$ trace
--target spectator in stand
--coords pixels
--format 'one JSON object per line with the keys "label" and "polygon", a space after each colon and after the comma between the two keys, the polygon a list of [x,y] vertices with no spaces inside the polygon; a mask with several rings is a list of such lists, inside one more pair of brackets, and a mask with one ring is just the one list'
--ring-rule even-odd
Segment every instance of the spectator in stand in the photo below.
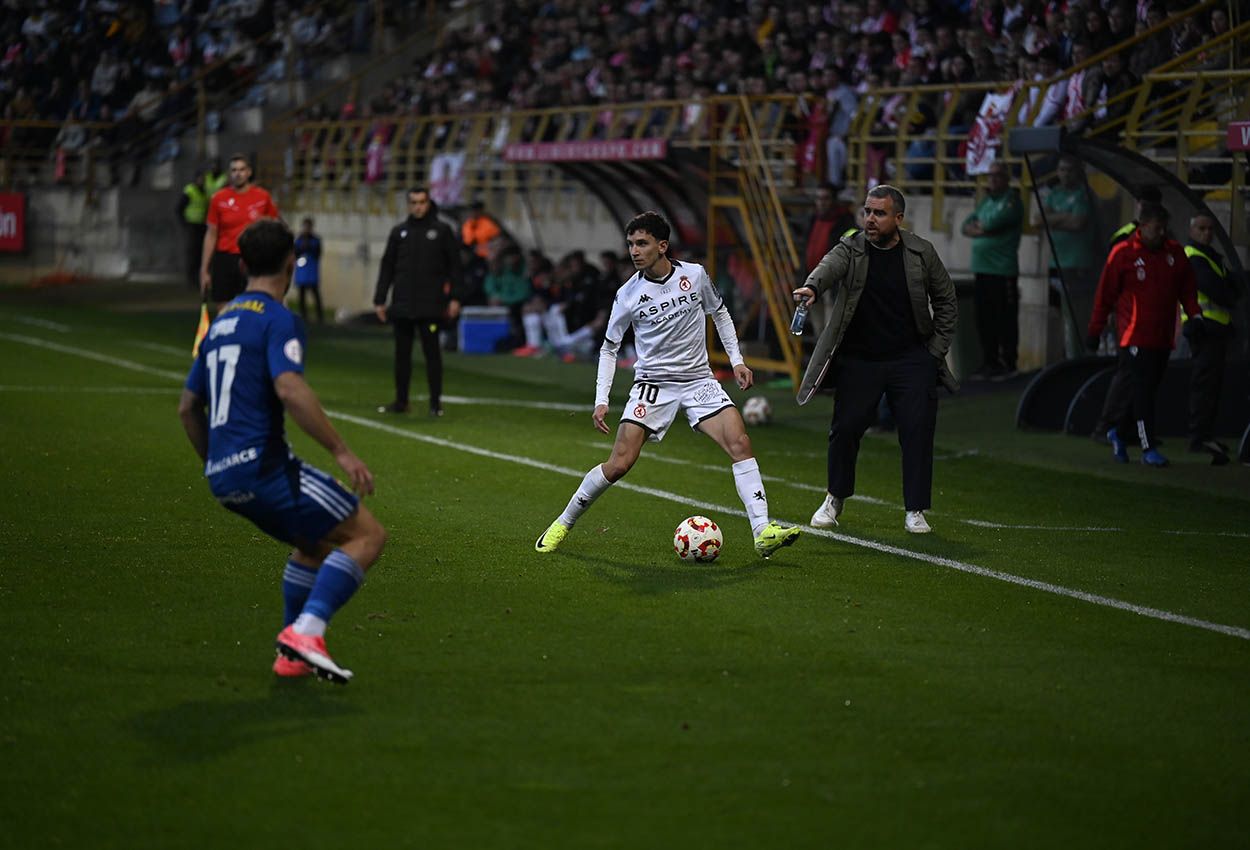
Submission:
{"label": "spectator in stand", "polygon": [[494,241],[500,237],[502,232],[497,223],[485,211],[484,201],[477,199],[471,203],[470,214],[464,221],[461,228],[461,234],[463,243],[470,246],[478,257],[484,260],[490,260]]}
{"label": "spectator in stand", "polygon": [[1197,299],[1197,287],[1193,270],[1180,243],[1167,237],[1168,211],[1159,204],[1143,204],[1138,228],[1133,236],[1117,245],[1106,261],[1098,285],[1096,299],[1087,330],[1086,346],[1095,351],[1110,315],[1133,315],[1134,321],[1117,330],[1120,358],[1128,361],[1132,390],[1132,411],[1107,433],[1116,462],[1128,462],[1127,441],[1135,434],[1142,450],[1142,464],[1157,467],[1166,467],[1170,461],[1158,451],[1154,430],[1158,387],[1164,375],[1173,345],[1178,301],[1191,324],[1190,339],[1201,338],[1205,323]]}
{"label": "spectator in stand", "polygon": [[1102,125],[1111,125],[1110,132],[1118,135],[1123,128],[1117,124],[1128,112],[1132,105],[1132,99],[1125,94],[1135,88],[1139,81],[1125,66],[1122,52],[1116,51],[1106,55],[1101,63],[1102,77],[1102,85],[1098,97],[1095,115]]}
{"label": "spectator in stand", "polygon": [[1138,25],[1137,34],[1160,27],[1157,32],[1138,43],[1133,49],[1129,64],[1129,68],[1136,77],[1142,77],[1173,57],[1171,35],[1167,28],[1162,28],[1167,16],[1166,9],[1162,3],[1155,2],[1148,6],[1144,23]]}
{"label": "spectator in stand", "polygon": [[300,233],[295,239],[294,244],[295,260],[294,283],[297,288],[300,316],[306,323],[308,319],[306,299],[310,292],[315,303],[318,324],[324,324],[324,315],[320,289],[320,262],[322,251],[322,240],[314,231],[314,219],[306,217],[302,220]]}
{"label": "spectator in stand", "polygon": [[846,232],[855,228],[855,215],[847,205],[838,201],[836,187],[829,183],[824,183],[816,189],[813,201],[813,212],[807,226],[803,252],[805,279]]}
{"label": "spectator in stand", "polygon": [[1100,64],[1085,65],[1092,56],[1090,43],[1082,38],[1074,42],[1072,50],[1073,69],[1069,75],[1063,116],[1064,122],[1069,130],[1074,133],[1080,133],[1091,124],[1094,119],[1093,113],[1104,83],[1104,79]]}
{"label": "spectator in stand", "polygon": [[983,353],[983,366],[970,377],[1000,381],[1015,374],[1017,365],[1019,290],[1018,281],[1018,254],[1023,222],[1023,206],[1018,191],[1010,186],[1010,176],[1007,165],[999,159],[990,165],[987,175],[988,190],[974,211],[963,222],[962,233],[972,240],[971,268],[975,276],[975,296],[976,322]]}

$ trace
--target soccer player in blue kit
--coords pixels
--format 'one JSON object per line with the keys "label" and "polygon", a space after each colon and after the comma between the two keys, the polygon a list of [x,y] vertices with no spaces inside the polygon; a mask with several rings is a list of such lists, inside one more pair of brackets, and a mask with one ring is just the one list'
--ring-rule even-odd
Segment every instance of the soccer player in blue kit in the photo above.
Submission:
{"label": "soccer player in blue kit", "polygon": [[294,271],[294,236],[283,222],[265,219],[251,224],[239,237],[240,255],[248,277],[247,289],[223,308],[211,325],[187,379],[178,412],[191,443],[203,461],[211,492],[224,507],[246,518],[271,537],[293,546],[282,580],[286,625],[278,636],[274,673],[286,677],[315,675],[344,685],[354,674],[336,664],[327,651],[324,636],[328,621],[354,594],[382,552],[386,531],[356,496],[327,474],[298,459],[284,438],[284,410],[306,432],[331,453],[357,494],[373,493],[373,473],[344,443],[303,376],[304,332],[301,323],[282,303]]}

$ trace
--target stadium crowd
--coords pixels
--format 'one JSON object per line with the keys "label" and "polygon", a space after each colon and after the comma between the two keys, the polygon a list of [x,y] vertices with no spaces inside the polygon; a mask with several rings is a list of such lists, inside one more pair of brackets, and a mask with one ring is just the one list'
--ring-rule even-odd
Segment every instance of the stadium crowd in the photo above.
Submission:
{"label": "stadium crowd", "polygon": [[[62,122],[61,128],[2,128],[0,147],[39,149],[54,146],[70,153],[90,144],[109,148],[137,141],[139,157],[156,151],[161,142],[144,130],[183,113],[192,105],[193,91],[185,84],[202,70],[213,69],[206,81],[208,90],[225,92],[242,83],[310,76],[317,58],[343,52],[358,44],[364,22],[346,33],[334,27],[335,20],[359,4],[344,0],[334,2],[299,0],[9,0],[0,21],[0,120]],[[182,127],[174,126],[162,137],[171,141],[163,156],[176,155],[175,140]],[[95,123],[112,125],[89,129]]]}
{"label": "stadium crowd", "polygon": [[[418,60],[412,72],[398,79],[362,108],[347,103],[340,117],[426,115],[568,107],[651,100],[678,100],[685,104],[681,133],[689,133],[704,116],[697,103],[710,95],[782,93],[799,96],[790,121],[801,174],[842,185],[846,132],[864,93],[877,87],[1000,81],[1006,84],[1044,80],[1191,7],[1189,0],[911,0],[831,0],[821,3],[766,4],[757,0],[689,0],[673,3],[638,0],[624,4],[585,4],[570,0],[522,0],[483,4],[476,24],[448,30],[438,49]],[[1209,15],[1183,21],[1136,45],[1044,93],[1034,124],[1067,123],[1082,130],[1082,113],[1133,85],[1142,72],[1228,29],[1227,12],[1217,7]],[[908,115],[903,95],[881,102],[875,122],[892,131],[906,120],[917,137],[934,127],[944,93]],[[956,105],[955,128],[971,126],[981,101],[979,92]],[[591,135],[603,137],[609,117],[606,113]],[[655,120],[643,133],[659,133],[664,125]]]}

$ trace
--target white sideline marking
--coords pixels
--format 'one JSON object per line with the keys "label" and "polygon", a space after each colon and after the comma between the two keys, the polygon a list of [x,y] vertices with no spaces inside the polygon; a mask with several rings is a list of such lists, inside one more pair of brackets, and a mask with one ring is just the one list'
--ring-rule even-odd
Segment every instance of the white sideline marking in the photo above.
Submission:
{"label": "white sideline marking", "polygon": [[996,529],[1023,530],[1059,531],[1072,532],[1121,532],[1125,530],[1118,527],[1055,526],[1019,524],[1006,524],[974,519],[961,519],[960,522],[977,527]]}
{"label": "white sideline marking", "polygon": [[170,345],[136,340],[132,340],[130,344],[146,349],[182,358],[189,364],[192,360],[190,346],[184,347],[178,347]]}
{"label": "white sideline marking", "polygon": [[[520,399],[481,398],[446,395],[442,395],[442,401],[455,404],[504,406],[545,410],[554,410],[574,412],[593,412],[593,405],[551,402],[532,401]],[[421,399],[428,400],[427,396],[420,396]]]}
{"label": "white sideline marking", "polygon": [[[1216,623],[1135,604],[938,556],[926,554],[805,525],[799,525],[806,533],[1003,582],[1167,622],[1189,626],[1250,641],[1250,629]],[[503,453],[403,429],[351,414],[327,410],[329,416],[393,435],[487,458],[506,461],[579,479],[583,477],[586,472],[521,456]],[[82,349],[19,335],[0,333],[0,338],[71,354],[123,368],[183,381],[183,375]],[[619,481],[615,487],[675,502],[684,506],[745,518],[746,514],[741,509],[694,500],[675,493]]]}
{"label": "white sideline marking", "polygon": [[186,377],[185,373],[179,373],[147,366],[136,362],[119,358],[72,346],[68,346],[37,338],[0,332],[0,338],[77,356],[111,365],[182,382]]}
{"label": "white sideline marking", "polygon": [[62,323],[21,315],[11,315],[7,317],[21,323],[42,328],[49,329],[61,333],[68,333],[72,330],[71,326]]}
{"label": "white sideline marking", "polygon": [[1165,530],[1161,533],[1172,535],[1183,536],[1214,536],[1240,538],[1250,538],[1250,533],[1229,532],[1225,531],[1219,532],[1212,532],[1181,530]]}

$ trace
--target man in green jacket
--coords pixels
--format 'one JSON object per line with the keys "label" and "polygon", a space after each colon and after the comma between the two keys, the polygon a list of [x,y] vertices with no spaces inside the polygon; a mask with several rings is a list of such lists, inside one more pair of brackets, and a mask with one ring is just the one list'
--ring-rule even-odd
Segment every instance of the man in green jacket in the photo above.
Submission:
{"label": "man in green jacket", "polygon": [[931,530],[923,514],[931,505],[933,450],[939,382],[953,392],[959,388],[945,363],[957,320],[957,300],[954,285],[931,243],[901,228],[906,200],[896,188],[882,184],[869,191],[864,206],[864,230],[840,239],[792,296],[809,307],[819,299],[833,299],[830,319],[818,338],[796,400],[805,405],[829,374],[835,389],[835,405],[829,437],[827,497],[811,519],[813,527],[835,527],[845,501],[854,491],[855,467],[861,438],[875,418],[877,403],[884,392],[895,415],[903,461],[903,483],[906,531],[923,534]]}
{"label": "man in green jacket", "polygon": [[1023,207],[1018,191],[1009,186],[1010,175],[1005,162],[995,161],[988,170],[988,192],[962,225],[962,233],[972,240],[971,268],[975,277],[975,293],[976,325],[983,352],[983,365],[972,377],[999,381],[1016,373],[1018,341],[1018,251],[1021,238]]}

